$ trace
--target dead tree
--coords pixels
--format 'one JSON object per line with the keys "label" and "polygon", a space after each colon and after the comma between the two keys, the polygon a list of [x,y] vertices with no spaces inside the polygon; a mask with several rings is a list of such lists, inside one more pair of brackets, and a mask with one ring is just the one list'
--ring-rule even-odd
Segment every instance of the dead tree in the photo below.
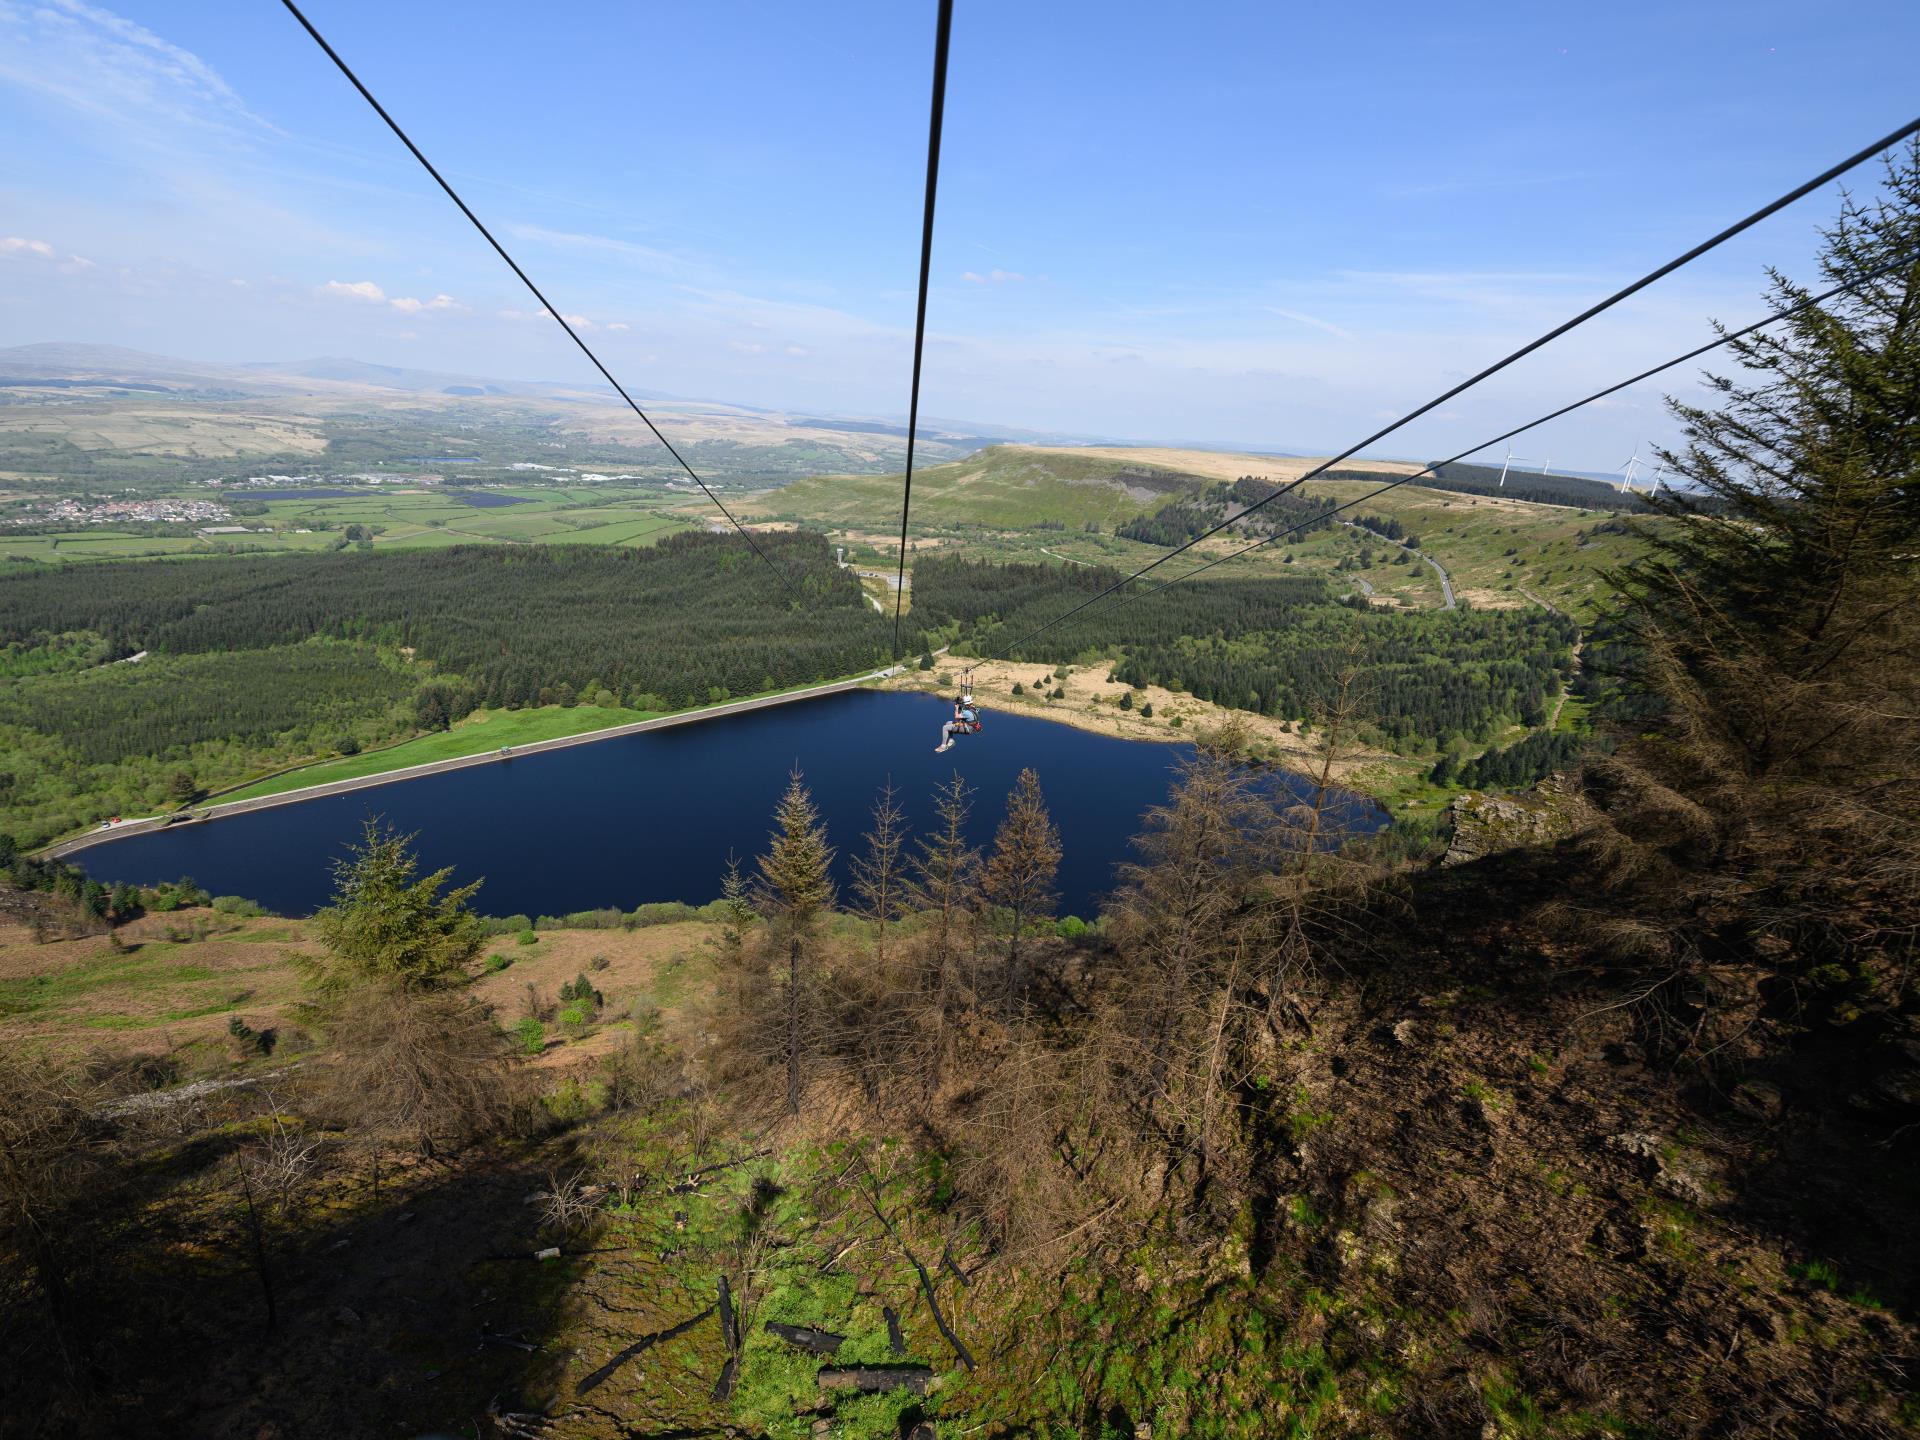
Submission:
{"label": "dead tree", "polygon": [[876,960],[884,970],[889,927],[906,911],[906,879],[904,871],[905,818],[889,778],[877,796],[872,808],[872,828],[866,833],[866,852],[852,860],[853,887],[860,901],[860,910],[876,927]]}
{"label": "dead tree", "polygon": [[1022,939],[1028,923],[1050,917],[1058,896],[1055,886],[1061,853],[1059,833],[1048,813],[1035,770],[1023,769],[1009,798],[1007,813],[997,833],[994,848],[986,863],[982,884],[984,896],[1010,914],[1005,989],[1008,1005],[1015,1014],[1025,1009],[1029,984],[1022,965]]}
{"label": "dead tree", "polygon": [[803,1085],[803,1056],[810,1020],[807,1009],[808,976],[803,965],[804,952],[822,915],[832,906],[836,893],[830,872],[834,852],[800,772],[795,769],[776,811],[776,824],[768,852],[759,859],[761,906],[787,954],[788,970],[784,1003],[788,1114],[798,1115]]}

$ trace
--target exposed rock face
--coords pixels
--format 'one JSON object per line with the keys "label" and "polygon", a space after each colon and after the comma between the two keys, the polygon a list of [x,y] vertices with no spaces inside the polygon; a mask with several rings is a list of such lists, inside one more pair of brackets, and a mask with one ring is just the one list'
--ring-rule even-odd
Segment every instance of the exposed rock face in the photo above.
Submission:
{"label": "exposed rock face", "polygon": [[1462,794],[1452,802],[1453,837],[1442,863],[1449,866],[1466,863],[1509,850],[1550,844],[1570,837],[1580,828],[1579,805],[1556,776],[1525,793],[1509,795]]}

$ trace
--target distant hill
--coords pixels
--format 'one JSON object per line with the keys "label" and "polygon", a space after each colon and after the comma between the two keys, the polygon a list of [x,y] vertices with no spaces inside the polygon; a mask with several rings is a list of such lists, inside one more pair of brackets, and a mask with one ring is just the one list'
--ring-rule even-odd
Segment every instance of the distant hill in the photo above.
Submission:
{"label": "distant hill", "polygon": [[[1109,532],[1179,494],[1197,494],[1218,481],[1253,475],[1283,482],[1297,477],[1317,463],[1313,459],[1151,447],[995,445],[959,461],[915,471],[913,517],[930,525],[979,525],[1003,530],[1055,525],[1078,530],[1092,523]],[[751,512],[764,518],[806,520],[841,526],[870,525],[884,529],[890,513],[897,525],[902,479],[901,475],[813,476],[762,496]],[[1419,468],[1411,464],[1382,462],[1383,472],[1403,474]]]}
{"label": "distant hill", "polygon": [[[913,511],[916,521],[937,525],[976,524],[994,528],[1030,528],[1048,523],[1077,529],[1094,522],[1108,530],[1157,505],[1172,493],[1203,488],[1206,480],[1191,472],[1078,450],[996,444],[958,461],[915,470]],[[750,509],[759,517],[805,520],[852,527],[897,525],[902,477],[897,475],[835,475],[805,478],[761,497]]]}

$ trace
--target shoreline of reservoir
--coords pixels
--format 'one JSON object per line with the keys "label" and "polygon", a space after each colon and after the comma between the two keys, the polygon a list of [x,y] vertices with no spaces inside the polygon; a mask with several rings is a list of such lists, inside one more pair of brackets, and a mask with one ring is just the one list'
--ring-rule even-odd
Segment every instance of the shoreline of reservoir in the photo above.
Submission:
{"label": "shoreline of reservoir", "polygon": [[237,800],[193,807],[193,819],[168,822],[166,815],[136,819],[54,843],[40,852],[50,858],[63,860],[79,852],[136,835],[206,823],[231,816],[487,764],[504,763],[517,758],[851,691],[901,674],[905,666],[894,666],[841,680],[568,735],[527,742],[501,750],[493,749]]}

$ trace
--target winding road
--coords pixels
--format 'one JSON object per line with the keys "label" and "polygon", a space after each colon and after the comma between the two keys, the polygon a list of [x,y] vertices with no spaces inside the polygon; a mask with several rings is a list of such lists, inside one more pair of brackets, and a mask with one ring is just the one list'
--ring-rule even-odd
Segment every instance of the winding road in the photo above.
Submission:
{"label": "winding road", "polygon": [[[1439,562],[1423,550],[1414,549],[1409,552],[1432,568],[1438,577],[1442,586],[1444,600],[1443,609],[1450,610],[1457,608],[1449,574]],[[1342,520],[1342,524],[1376,538],[1388,544],[1399,546],[1398,542],[1354,521]],[[1374,592],[1361,581],[1370,596]]]}

